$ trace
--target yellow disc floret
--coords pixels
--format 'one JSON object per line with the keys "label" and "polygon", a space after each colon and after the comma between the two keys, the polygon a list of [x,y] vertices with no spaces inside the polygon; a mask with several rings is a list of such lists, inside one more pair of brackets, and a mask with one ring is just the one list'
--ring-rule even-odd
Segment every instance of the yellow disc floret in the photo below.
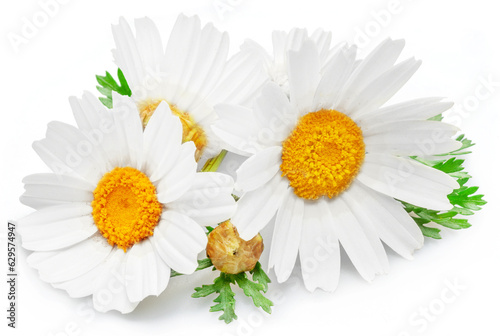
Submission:
{"label": "yellow disc floret", "polygon": [[361,129],[346,115],[338,111],[322,109],[316,112],[309,113],[302,117],[290,135],[283,143],[281,171],[283,176],[287,176],[296,195],[302,198],[313,200],[323,196],[334,197],[347,189],[359,170],[364,158],[365,150]]}
{"label": "yellow disc floret", "polygon": [[94,191],[94,199],[92,203],[94,221],[100,232],[107,240],[110,245],[117,246],[125,251],[134,244],[152,235],[162,213],[162,205],[157,201],[156,189],[147,176],[138,170],[130,167],[114,169],[103,176]]}
{"label": "yellow disc floret", "polygon": [[[183,128],[183,142],[193,141],[197,149],[195,155],[196,160],[198,161],[202,154],[203,150],[207,143],[207,138],[203,129],[193,119],[189,114],[190,113],[180,110],[176,105],[168,103],[173,115],[179,117]],[[158,106],[163,100],[148,100],[139,104],[140,115],[144,128],[146,126]]]}

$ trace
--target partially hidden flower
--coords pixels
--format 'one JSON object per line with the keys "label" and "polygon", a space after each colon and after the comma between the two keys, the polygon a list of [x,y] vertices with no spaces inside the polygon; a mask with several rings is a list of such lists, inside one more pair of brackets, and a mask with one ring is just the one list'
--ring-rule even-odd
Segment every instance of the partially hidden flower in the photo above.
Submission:
{"label": "partially hidden flower", "polygon": [[402,256],[411,258],[413,251],[421,247],[424,241],[422,232],[398,200],[431,209],[441,210],[452,209],[447,195],[459,185],[455,179],[444,173],[413,160],[413,156],[446,153],[460,148],[461,144],[451,138],[459,129],[446,123],[427,120],[450,108],[452,104],[437,98],[424,98],[387,106],[383,106],[407,81],[422,63],[412,58],[396,63],[404,45],[402,40],[386,40],[361,61],[356,60],[356,48],[344,46],[339,47],[325,66],[322,61],[321,45],[309,38],[304,38],[299,47],[287,51],[288,92],[275,82],[266,85],[252,107],[222,105],[215,108],[222,121],[213,127],[216,134],[233,148],[250,156],[237,171],[236,188],[244,191],[232,220],[243,239],[251,238],[272,220],[274,228],[269,257],[269,268],[274,267],[279,283],[289,279],[298,255],[305,284],[310,291],[319,288],[330,291],[337,287],[340,269],[340,245],[364,279],[371,280],[377,275],[388,272],[388,260],[382,241]]}
{"label": "partially hidden flower", "polygon": [[160,294],[167,286],[172,270],[186,274],[194,272],[198,265],[197,254],[206,248],[207,238],[203,226],[214,224],[229,218],[236,208],[232,195],[233,181],[229,176],[218,173],[196,173],[195,148],[193,141],[182,143],[182,125],[178,118],[174,117],[167,103],[159,103],[144,132],[134,101],[128,97],[114,95],[114,109],[108,110],[91,94],[85,93],[82,100],[71,98],[71,104],[78,127],[59,122],[49,123],[45,138],[33,144],[35,151],[53,172],[27,176],[23,181],[26,189],[20,200],[37,211],[19,220],[18,228],[25,248],[34,252],[28,257],[28,263],[38,271],[42,280],[68,292],[71,297],[83,297],[92,295],[95,309],[99,311],[117,310],[123,313],[131,312],[146,296]]}
{"label": "partially hidden flower", "polygon": [[[250,55],[254,59],[261,59],[263,63],[265,71],[270,80],[278,84],[287,94],[289,91],[289,80],[288,76],[289,58],[288,60],[289,51],[296,51],[301,47],[305,40],[310,39],[315,43],[318,49],[320,66],[322,69],[327,66],[334,56],[336,51],[346,44],[341,43],[331,46],[331,40],[332,36],[331,32],[327,32],[320,28],[316,30],[310,35],[306,29],[302,28],[292,28],[289,32],[281,31],[273,31],[272,36],[272,43],[273,49],[271,55],[259,44],[248,38],[241,47],[241,53]],[[350,47],[355,49],[355,46]]]}
{"label": "partially hidden flower", "polygon": [[112,26],[116,47],[113,51],[115,62],[123,71],[132,92],[131,96],[138,107],[142,122],[145,127],[157,106],[163,101],[168,103],[173,114],[179,117],[183,125],[183,141],[194,141],[196,148],[196,158],[202,162],[218,154],[222,148],[218,140],[213,134],[211,127],[216,117],[212,106],[222,103],[239,104],[249,104],[267,79],[259,59],[253,58],[249,53],[238,53],[228,60],[229,39],[228,34],[219,31],[210,23],[202,27],[198,16],[189,17],[180,14],[175,24],[165,47],[158,29],[149,18],[135,19],[135,35],[126,21],[122,17],[118,25]]}

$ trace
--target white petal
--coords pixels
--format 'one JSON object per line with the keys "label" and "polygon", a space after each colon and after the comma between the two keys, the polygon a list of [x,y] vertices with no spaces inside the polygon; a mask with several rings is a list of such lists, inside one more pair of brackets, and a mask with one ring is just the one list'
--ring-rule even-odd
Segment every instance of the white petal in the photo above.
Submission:
{"label": "white petal", "polygon": [[21,203],[30,207],[34,209],[38,210],[50,207],[52,207],[68,203],[69,202],[55,200],[51,199],[42,198],[27,196],[23,194],[19,199]]}
{"label": "white petal", "polygon": [[345,113],[351,112],[347,108],[352,102],[358,100],[361,92],[366,86],[394,65],[404,46],[404,40],[397,40],[395,41],[388,39],[378,45],[355,69],[349,79],[345,84],[343,91],[341,93],[341,98],[337,105],[338,111]]}
{"label": "white petal", "polygon": [[23,234],[23,247],[30,250],[37,251],[51,251],[71,246],[84,240],[90,237],[97,231],[97,227],[94,223],[91,215],[86,215],[62,220],[45,222],[30,226],[28,222],[19,221],[24,225]]}
{"label": "white petal", "polygon": [[113,131],[116,126],[114,122],[112,112],[103,106],[103,104],[92,94],[88,92],[84,92],[82,99],[77,99],[74,97],[70,97],[70,104],[79,129],[87,138],[92,145],[97,159],[105,165],[105,171],[110,171],[115,167],[111,165],[112,154],[114,151],[112,138],[113,136]]}
{"label": "white petal", "polygon": [[24,204],[30,206],[36,209],[40,209],[44,207],[57,205],[70,202],[91,202],[93,199],[93,191],[96,187],[87,181],[80,178],[65,175],[48,173],[46,174],[37,174],[26,176],[23,180],[26,190],[19,200]]}
{"label": "white petal", "polygon": [[254,109],[255,118],[259,124],[260,132],[262,135],[260,141],[264,144],[272,145],[283,142],[290,134],[293,130],[297,122],[298,116],[298,110],[292,106],[287,96],[279,86],[272,81],[265,85],[260,94],[256,99],[256,106]]}
{"label": "white petal", "polygon": [[112,133],[115,145],[120,156],[120,166],[129,166],[141,170],[142,166],[143,132],[142,124],[139,116],[139,112],[132,98],[118,94],[113,91],[113,108],[112,112],[116,126]]}
{"label": "white petal", "polygon": [[105,260],[101,263],[89,271],[80,276],[70,280],[58,283],[52,283],[53,287],[57,288],[62,289],[68,292],[69,296],[73,298],[78,298],[88,296],[94,294],[95,288],[95,284],[98,280],[106,272],[107,260],[113,257],[116,252],[116,247]]}
{"label": "white petal", "polygon": [[144,131],[144,150],[145,160],[143,168],[152,182],[156,182],[170,170],[177,161],[181,147],[182,141],[182,125],[178,117],[173,116],[168,104],[165,102],[161,102],[150,119],[147,126]]}
{"label": "white petal", "polygon": [[447,153],[458,149],[462,146],[461,142],[453,140],[451,137],[458,132],[458,128],[449,124],[437,121],[401,121],[381,124],[377,127],[373,127],[366,131],[363,130],[363,134],[367,152],[384,152],[397,155],[412,156],[421,156]]}
{"label": "white petal", "polygon": [[276,213],[284,198],[288,187],[288,179],[282,178],[279,171],[269,182],[257,189],[246,193],[240,198],[236,212],[232,218],[232,222],[236,227],[242,239],[247,240],[252,238],[263,228],[264,228]]}
{"label": "white petal", "polygon": [[115,248],[110,256],[105,261],[102,274],[94,281],[94,291],[93,298],[94,308],[100,312],[106,312],[112,310],[117,310],[123,313],[129,313],[135,309],[139,302],[131,302],[127,294],[125,285],[127,280],[125,270],[125,265],[126,255],[122,249]]}
{"label": "white petal", "polygon": [[[377,209],[367,209],[368,204],[363,203],[363,198],[358,191],[355,186],[351,186],[348,190],[339,196],[345,204],[332,204],[333,209],[331,213],[338,212],[347,206],[347,210],[345,217],[341,217],[336,226],[340,242],[346,251],[354,265],[365,279],[370,281],[378,274],[386,274],[389,269],[388,258],[377,231],[373,223],[377,217]],[[372,210],[372,214],[367,212]]]}
{"label": "white petal", "polygon": [[282,283],[288,279],[294,267],[296,261],[301,239],[302,227],[304,212],[304,200],[296,196],[291,188],[289,188],[283,202],[278,209],[269,256],[269,268],[274,267],[278,282]]}
{"label": "white petal", "polygon": [[320,79],[320,64],[318,51],[316,46],[312,40],[306,40],[298,51],[291,50],[289,53],[289,70],[290,96],[290,100],[293,105],[297,107],[298,111],[302,114],[308,112],[312,104],[315,92]]}
{"label": "white petal", "polygon": [[282,147],[271,147],[261,151],[247,159],[237,171],[237,182],[236,189],[247,191],[253,191],[269,181],[279,171],[281,163]]}
{"label": "white petal", "polygon": [[[84,274],[94,268],[106,258],[110,253],[112,249],[111,245],[99,234],[95,235],[77,244],[61,250],[56,251],[52,256],[52,252],[34,252],[28,259],[28,263],[34,268],[38,270],[42,280],[50,283],[57,282],[61,282],[73,279]],[[50,257],[44,260],[36,262],[31,256],[45,253],[51,253]]]}
{"label": "white petal", "polygon": [[304,205],[304,218],[302,226],[302,234],[299,251],[302,274],[306,288],[310,291],[320,288],[326,291],[331,291],[335,290],[338,284],[340,269],[340,249],[337,235],[334,228],[332,215],[324,199],[321,199],[313,202],[306,202]]}
{"label": "white petal", "polygon": [[57,174],[65,174],[70,175],[70,172],[74,172],[81,177],[89,181],[96,183],[106,171],[106,164],[101,159],[94,149],[93,145],[81,131],[73,126],[54,121],[48,124],[46,138],[34,143],[33,146],[44,162]]}
{"label": "white petal", "polygon": [[[368,225],[363,226],[355,215],[352,210],[344,200],[344,194],[329,202],[330,211],[334,215],[333,220],[336,232],[339,240],[353,264],[360,274],[365,280],[370,281],[374,279],[375,275],[387,272],[388,264],[387,257],[381,242],[372,228],[368,230]],[[352,197],[347,199],[352,202]]]}
{"label": "white petal", "polygon": [[93,199],[93,191],[94,187],[88,182],[82,179],[76,178],[70,176],[51,174],[39,174],[35,175],[31,175],[23,179],[23,183],[25,183],[25,191],[23,197],[47,199],[62,202],[91,202]]}
{"label": "white petal", "polygon": [[60,205],[42,209],[31,214],[19,220],[19,227],[17,228],[21,235],[24,234],[24,227],[30,227],[38,225],[42,225],[46,223],[74,218],[84,216],[91,215],[92,211],[92,207],[88,204],[80,203],[70,203],[66,204],[62,204]]}
{"label": "white petal", "polygon": [[102,128],[103,116],[106,120],[110,118],[110,112],[104,106],[94,95],[87,91],[85,91],[81,100],[74,97],[70,97],[69,100],[72,110],[75,119],[79,129],[85,132],[100,130]]}
{"label": "white petal", "polygon": [[202,227],[193,220],[185,215],[174,211],[167,210],[163,214],[159,224],[155,229],[153,237],[154,245],[160,256],[171,268],[180,273],[186,274],[190,274],[194,272],[198,265],[197,260],[197,255],[206,247],[207,241],[207,237]]}
{"label": "white petal", "polygon": [[150,239],[145,240],[136,244],[126,253],[125,268],[126,289],[129,300],[132,302],[140,301],[149,295],[153,295],[157,296],[165,290],[169,281],[170,275],[170,269],[159,256],[154,249]]}
{"label": "white petal", "polygon": [[105,170],[109,171],[113,169],[109,161],[109,152],[113,150],[110,147],[110,138],[115,126],[114,124],[112,112],[106,108],[104,106],[94,95],[87,91],[85,91],[81,99],[77,99],[76,97],[70,97],[69,99],[72,110],[79,129],[88,139],[92,145],[95,152],[96,157],[105,164],[106,168]]}
{"label": "white petal", "polygon": [[152,20],[146,17],[144,18],[134,19],[136,30],[136,42],[137,48],[143,67],[147,74],[158,73],[164,56],[163,43],[158,29]]}
{"label": "white petal", "polygon": [[94,192],[93,191],[97,185],[91,183],[86,180],[79,178],[64,175],[60,175],[49,173],[39,173],[26,176],[22,181],[24,184],[35,185],[59,186],[63,186],[77,190]]}
{"label": "white petal", "polygon": [[164,65],[167,73],[167,77],[170,82],[177,84],[175,89],[170,93],[170,97],[165,97],[172,102],[177,102],[182,91],[178,89],[184,89],[186,86],[181,84],[188,79],[193,71],[199,46],[201,31],[201,25],[200,20],[197,16],[189,17],[182,14],[178,16],[171,33],[167,45],[165,54]]}
{"label": "white petal", "polygon": [[192,141],[182,144],[178,160],[175,164],[159,181],[157,187],[157,193],[158,201],[164,204],[166,204],[177,199],[183,195],[192,185],[197,166],[194,156],[196,148]]}
{"label": "white petal", "polygon": [[35,141],[32,146],[35,151],[46,165],[56,174],[63,174],[81,178],[82,176],[78,174],[67,164],[63,158],[56,154],[57,143],[48,139],[44,139],[39,141]]}
{"label": "white petal", "polygon": [[[190,112],[197,111],[191,114],[195,121],[199,121],[205,118],[207,113],[212,109],[197,109],[198,105],[203,101],[214,88],[215,85],[219,80],[221,76],[227,56],[229,44],[228,34],[219,32],[212,24],[207,24],[202,30],[199,45],[193,70],[190,76],[185,77],[189,81],[178,84],[186,89],[176,102],[178,106],[182,109]],[[199,110],[204,112],[198,115]]]}
{"label": "white petal", "polygon": [[287,33],[283,31],[273,31],[272,34],[272,40],[274,57],[274,61],[277,62],[281,61],[283,64],[286,57],[287,46],[286,45]]}
{"label": "white petal", "polygon": [[373,127],[377,127],[389,121],[391,122],[411,120],[426,120],[442,113],[452,107],[453,103],[449,102],[440,102],[441,98],[421,98],[413,100],[380,108],[375,110],[371,113],[367,113],[357,120],[357,123],[365,132],[369,130]]}
{"label": "white petal", "polygon": [[422,247],[424,242],[423,234],[414,221],[404,209],[401,203],[388,196],[384,195],[373,190],[354,180],[348,191],[349,196],[351,199],[349,203],[356,215],[362,214],[364,218],[363,223],[368,223],[373,226],[379,236],[386,244],[403,257],[411,259],[414,250]]}
{"label": "white petal", "polygon": [[214,90],[209,95],[209,99],[213,104],[222,103],[249,106],[251,101],[254,99],[268,79],[268,76],[263,65],[264,60],[258,53],[247,50],[242,50],[234,55],[227,61],[222,75]]}
{"label": "white petal", "polygon": [[396,65],[382,74],[364,88],[355,99],[348,104],[345,105],[345,109],[355,122],[362,115],[382,106],[386,102],[410,79],[420,66],[421,62],[411,58]]}
{"label": "white petal", "polygon": [[357,179],[368,187],[387,195],[415,205],[431,209],[442,210],[447,210],[453,208],[446,196],[459,186],[458,183],[451,177],[445,173],[438,170],[419,163],[414,160],[383,154],[374,153],[372,154],[367,154]]}
{"label": "white petal", "polygon": [[[308,34],[307,29],[299,28],[294,28],[287,34],[286,39],[285,51],[291,50],[294,51],[298,51],[302,46],[305,40],[308,39]],[[287,56],[285,53],[285,57]]]}
{"label": "white petal", "polygon": [[234,183],[233,179],[229,175],[213,172],[204,172],[202,173],[197,173],[194,178],[193,184],[189,190],[180,198],[168,204],[168,209],[176,211],[186,215],[194,220],[201,225],[214,225],[230,218],[236,209],[236,204],[232,194]]}
{"label": "white petal", "polygon": [[314,41],[317,46],[319,53],[322,65],[326,63],[325,61],[328,59],[332,34],[331,32],[326,32],[321,29],[321,28],[317,28],[311,35],[311,39]]}
{"label": "white petal", "polygon": [[257,127],[257,123],[253,115],[252,109],[243,106],[223,104],[219,104],[215,106],[215,111],[219,118],[212,127],[212,129],[216,136],[224,142],[224,147],[237,154],[248,156],[250,154],[256,153],[258,150],[262,149],[262,146],[259,142],[259,128]]}
{"label": "white petal", "polygon": [[112,25],[112,31],[116,46],[116,48],[113,52],[115,62],[118,66],[123,71],[128,83],[131,88],[135,91],[137,86],[141,85],[144,78],[144,69],[140,54],[130,26],[123,17],[120,17],[118,25]]}
{"label": "white petal", "polygon": [[339,99],[342,88],[351,74],[354,67],[355,61],[356,49],[354,48],[347,49],[341,48],[333,57],[329,65],[325,69],[317,88],[312,105],[314,110],[318,110],[322,108],[330,109],[335,108]]}

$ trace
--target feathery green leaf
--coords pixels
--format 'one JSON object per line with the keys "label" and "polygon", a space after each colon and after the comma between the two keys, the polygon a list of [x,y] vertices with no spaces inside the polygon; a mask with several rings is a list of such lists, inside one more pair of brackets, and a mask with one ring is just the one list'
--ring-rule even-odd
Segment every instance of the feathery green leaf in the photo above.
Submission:
{"label": "feathery green leaf", "polygon": [[112,92],[114,91],[122,95],[131,96],[132,93],[121,69],[117,69],[117,73],[119,84],[108,71],[105,76],[96,75],[96,79],[99,85],[96,87],[99,92],[106,97],[99,97],[99,99],[107,108],[112,108],[113,104],[112,99]]}

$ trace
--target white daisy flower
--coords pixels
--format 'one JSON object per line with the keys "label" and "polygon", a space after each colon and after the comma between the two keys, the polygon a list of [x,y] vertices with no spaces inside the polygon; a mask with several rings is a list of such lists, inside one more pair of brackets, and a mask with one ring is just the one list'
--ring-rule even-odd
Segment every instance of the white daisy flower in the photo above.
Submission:
{"label": "white daisy flower", "polygon": [[317,46],[320,58],[320,67],[323,68],[330,62],[336,50],[340,48],[343,44],[338,44],[332,47],[331,44],[331,32],[326,32],[321,29],[317,29],[309,36],[307,29],[294,28],[288,32],[282,31],[273,31],[272,36],[272,40],[273,50],[271,55],[259,44],[249,39],[241,46],[241,52],[251,54],[254,59],[261,58],[264,64],[266,72],[270,80],[278,84],[285,92],[289,93],[288,62],[288,51],[297,51],[302,45],[306,39],[312,39]]}
{"label": "white daisy flower", "polygon": [[50,122],[45,139],[33,143],[34,149],[53,172],[28,176],[23,180],[26,190],[21,197],[21,202],[38,210],[18,222],[24,248],[34,251],[28,258],[28,263],[38,271],[41,279],[67,291],[72,298],[93,295],[94,307],[99,311],[117,310],[123,313],[131,312],[141,300],[150,295],[158,295],[166,288],[172,270],[186,274],[194,272],[198,265],[197,256],[206,246],[208,240],[202,225],[213,225],[229,218],[235,210],[235,203],[231,193],[234,184],[231,177],[218,173],[196,173],[195,149],[193,141],[181,144],[182,127],[178,118],[174,117],[167,103],[159,103],[144,132],[133,99],[116,94],[114,98],[114,109],[105,109],[93,95],[85,93],[82,100],[70,99],[78,128],[59,122]]}
{"label": "white daisy flower", "polygon": [[245,192],[232,219],[243,239],[250,239],[272,220],[274,227],[268,266],[274,267],[279,283],[290,277],[298,253],[305,285],[311,291],[318,288],[330,291],[336,288],[339,276],[341,245],[363,278],[371,281],[376,274],[387,273],[388,263],[382,241],[402,256],[410,258],[414,250],[421,247],[424,240],[420,229],[396,199],[426,208],[443,210],[452,208],[446,196],[459,185],[447,174],[424,165],[410,158],[414,155],[447,153],[460,147],[460,143],[452,139],[458,128],[442,122],[426,120],[452,107],[452,103],[441,102],[439,98],[426,98],[382,107],[405,83],[421,64],[413,58],[395,64],[404,46],[404,41],[386,40],[364,59],[358,63],[352,48],[339,48],[328,66],[322,69],[319,49],[314,41],[306,38],[299,49],[288,53],[289,96],[275,83],[266,84],[253,109],[239,106],[222,105],[215,108],[222,119],[214,127],[215,134],[241,152],[253,155],[238,169],[236,187]]}
{"label": "white daisy flower", "polygon": [[198,16],[189,17],[180,14],[173,28],[165,49],[158,29],[149,18],[135,19],[135,37],[127,22],[122,17],[118,25],[113,26],[113,32],[116,48],[113,52],[116,64],[122,69],[131,89],[133,98],[139,109],[142,121],[145,126],[156,107],[162,101],[166,101],[174,114],[180,118],[183,125],[183,141],[194,141],[197,147],[196,158],[206,159],[217,155],[222,148],[212,133],[211,126],[215,118],[213,106],[218,103],[246,104],[250,102],[267,79],[259,60],[252,58],[250,54],[238,53],[228,61],[229,36],[226,32],[222,33],[211,24],[202,27]]}

